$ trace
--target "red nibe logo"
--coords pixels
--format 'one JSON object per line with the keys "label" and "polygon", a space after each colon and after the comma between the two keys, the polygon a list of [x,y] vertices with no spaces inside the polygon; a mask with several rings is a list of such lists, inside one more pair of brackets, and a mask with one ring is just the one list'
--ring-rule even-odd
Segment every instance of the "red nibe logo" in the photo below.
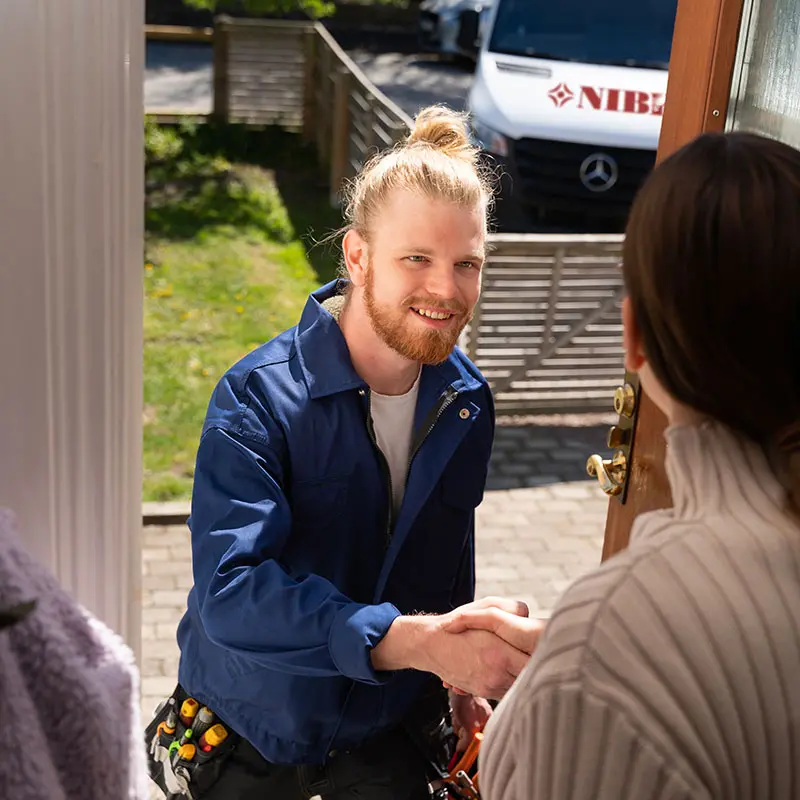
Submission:
{"label": "red nibe logo", "polygon": [[549,91],[548,95],[558,109],[575,100],[577,108],[630,114],[662,116],[664,107],[665,97],[663,93],[599,87],[581,86],[577,96],[563,81]]}
{"label": "red nibe logo", "polygon": [[566,103],[574,99],[574,94],[565,83],[560,83],[547,94],[558,108],[563,107]]}

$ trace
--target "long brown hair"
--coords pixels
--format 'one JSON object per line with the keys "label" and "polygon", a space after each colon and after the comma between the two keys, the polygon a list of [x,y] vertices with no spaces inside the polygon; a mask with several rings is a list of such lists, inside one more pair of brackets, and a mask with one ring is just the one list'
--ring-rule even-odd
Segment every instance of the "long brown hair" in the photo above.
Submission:
{"label": "long brown hair", "polygon": [[679,401],[767,445],[775,445],[787,455],[800,453],[800,152],[785,144],[752,134],[740,133],[702,135],[661,163],[644,184],[632,207],[624,248],[624,277],[646,356],[658,380]]}

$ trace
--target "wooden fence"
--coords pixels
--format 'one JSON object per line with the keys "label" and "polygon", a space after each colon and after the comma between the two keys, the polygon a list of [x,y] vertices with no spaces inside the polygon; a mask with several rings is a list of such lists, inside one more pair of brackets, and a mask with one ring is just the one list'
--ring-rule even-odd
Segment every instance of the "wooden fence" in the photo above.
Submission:
{"label": "wooden fence", "polygon": [[492,385],[499,414],[516,414],[610,410],[613,393],[624,373],[620,304],[623,292],[621,269],[622,235],[600,235],[501,234],[490,237],[491,252],[484,268],[482,295],[466,339],[467,352]]}
{"label": "wooden fence", "polygon": [[321,162],[329,169],[332,202],[336,202],[343,182],[355,176],[365,161],[373,154],[390,146],[408,134],[413,123],[411,118],[374,86],[321,25],[315,25],[316,35],[308,38],[307,71],[310,81],[309,95],[304,122],[304,136],[315,141]]}
{"label": "wooden fence", "polygon": [[412,119],[376,88],[346,54],[321,24],[308,22],[243,20],[220,17],[214,25],[214,116],[227,121],[254,124],[278,124],[303,133],[304,138],[315,143],[321,165],[329,174],[332,202],[338,204],[343,181],[354,176],[370,155],[394,143],[409,132]]}
{"label": "wooden fence", "polygon": [[288,21],[265,21],[221,17],[215,21],[214,38],[214,117],[225,121],[258,125],[279,125],[291,130],[300,130],[303,126],[306,73],[305,43],[307,35],[313,36],[313,25]]}

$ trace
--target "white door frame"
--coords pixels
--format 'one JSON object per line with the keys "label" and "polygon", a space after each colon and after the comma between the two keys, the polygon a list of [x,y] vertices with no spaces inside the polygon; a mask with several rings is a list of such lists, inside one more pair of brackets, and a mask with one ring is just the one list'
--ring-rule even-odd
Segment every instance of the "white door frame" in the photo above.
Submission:
{"label": "white door frame", "polygon": [[15,512],[27,546],[83,604],[118,631],[138,654],[140,637],[143,216],[143,0],[3,0],[0,15],[0,381],[0,504]]}

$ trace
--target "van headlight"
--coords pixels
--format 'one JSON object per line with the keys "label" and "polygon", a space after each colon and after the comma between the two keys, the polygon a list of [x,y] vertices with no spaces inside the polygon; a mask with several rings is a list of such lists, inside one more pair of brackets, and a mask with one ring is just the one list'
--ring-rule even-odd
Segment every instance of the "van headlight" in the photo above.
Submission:
{"label": "van headlight", "polygon": [[473,117],[471,124],[473,134],[476,144],[488,152],[497,155],[505,157],[509,155],[508,141],[507,137],[493,129],[478,119]]}

